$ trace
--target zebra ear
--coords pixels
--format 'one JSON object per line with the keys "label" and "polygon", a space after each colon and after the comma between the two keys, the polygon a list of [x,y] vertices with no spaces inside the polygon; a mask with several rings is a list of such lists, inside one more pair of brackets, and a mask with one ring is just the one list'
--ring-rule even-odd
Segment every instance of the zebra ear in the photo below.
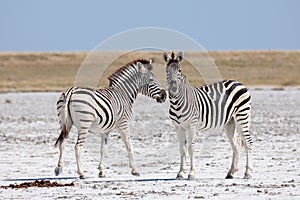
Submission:
{"label": "zebra ear", "polygon": [[152,63],[154,63],[154,58],[150,58],[149,60],[149,64],[147,65],[147,69],[151,71],[153,68]]}
{"label": "zebra ear", "polygon": [[163,57],[164,61],[168,63],[170,59],[170,57],[169,57],[167,52],[163,52]]}
{"label": "zebra ear", "polygon": [[180,62],[183,60],[184,55],[183,51],[180,51],[177,55],[177,61]]}
{"label": "zebra ear", "polygon": [[184,75],[182,75],[182,80],[181,78],[182,83],[184,83],[185,85],[186,81],[186,76]]}
{"label": "zebra ear", "polygon": [[154,61],[154,59],[152,58],[149,59],[149,64],[152,64]]}

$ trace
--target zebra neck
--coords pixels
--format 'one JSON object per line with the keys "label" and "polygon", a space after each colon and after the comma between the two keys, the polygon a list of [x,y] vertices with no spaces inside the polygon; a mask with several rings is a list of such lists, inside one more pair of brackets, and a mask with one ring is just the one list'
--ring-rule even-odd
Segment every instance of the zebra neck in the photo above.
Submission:
{"label": "zebra neck", "polygon": [[130,102],[132,105],[138,94],[138,86],[137,81],[127,80],[122,81],[124,82],[115,85],[114,88],[116,90],[118,94],[117,98],[123,97],[121,98],[123,99],[118,99],[121,101]]}
{"label": "zebra neck", "polygon": [[192,102],[191,103],[192,98],[189,95],[192,93],[188,91],[192,90],[191,89],[190,85],[184,84],[180,90],[180,92],[176,95],[175,96],[169,95],[170,103],[172,111],[173,110],[177,112],[177,114],[181,113],[186,106],[185,105],[189,104],[189,106]]}

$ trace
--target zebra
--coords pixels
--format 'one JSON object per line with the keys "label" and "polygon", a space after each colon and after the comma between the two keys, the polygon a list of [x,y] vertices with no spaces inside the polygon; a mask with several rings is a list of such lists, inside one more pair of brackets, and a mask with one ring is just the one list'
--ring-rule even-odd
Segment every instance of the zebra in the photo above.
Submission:
{"label": "zebra", "polygon": [[180,170],[177,175],[177,179],[183,179],[186,162],[186,146],[188,143],[188,150],[191,165],[188,179],[194,179],[195,173],[194,158],[195,132],[199,130],[210,130],[216,128],[224,128],[233,150],[233,154],[231,167],[227,174],[226,179],[232,179],[233,175],[238,169],[239,152],[241,147],[245,146],[246,152],[246,169],[244,177],[246,179],[252,178],[252,145],[253,141],[249,133],[251,109],[251,97],[247,88],[239,82],[232,80],[226,80],[202,86],[196,87],[190,86],[185,76],[181,71],[180,63],[183,59],[183,52],[181,51],[175,57],[174,52],[169,57],[167,52],[163,52],[163,58],[166,63],[166,77],[167,81],[170,105],[169,112],[169,116],[172,122],[175,127],[179,142],[180,154],[181,159]]}
{"label": "zebra", "polygon": [[166,91],[160,87],[160,84],[152,72],[152,61],[141,59],[131,62],[116,71],[108,77],[110,86],[97,90],[81,87],[72,87],[62,93],[57,102],[57,109],[60,122],[61,132],[55,144],[56,147],[59,146],[60,153],[57,167],[55,169],[55,175],[59,175],[62,171],[64,165],[63,156],[66,140],[73,124],[79,133],[75,147],[75,151],[77,166],[77,171],[79,178],[84,179],[83,168],[81,162],[80,153],[84,145],[88,132],[97,133],[101,133],[101,152],[99,166],[99,178],[105,177],[103,161],[105,148],[107,142],[107,138],[110,132],[115,129],[120,133],[122,141],[125,145],[129,159],[129,165],[131,169],[131,174],[135,176],[139,176],[133,157],[131,141],[130,140],[128,122],[132,117],[132,105],[139,93],[151,97],[160,103],[164,102],[166,98]]}

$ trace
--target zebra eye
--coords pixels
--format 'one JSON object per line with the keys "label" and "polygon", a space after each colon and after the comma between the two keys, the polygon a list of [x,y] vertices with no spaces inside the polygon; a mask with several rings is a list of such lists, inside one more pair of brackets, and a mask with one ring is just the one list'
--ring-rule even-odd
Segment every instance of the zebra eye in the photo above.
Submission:
{"label": "zebra eye", "polygon": [[179,69],[180,74],[181,73],[181,69]]}

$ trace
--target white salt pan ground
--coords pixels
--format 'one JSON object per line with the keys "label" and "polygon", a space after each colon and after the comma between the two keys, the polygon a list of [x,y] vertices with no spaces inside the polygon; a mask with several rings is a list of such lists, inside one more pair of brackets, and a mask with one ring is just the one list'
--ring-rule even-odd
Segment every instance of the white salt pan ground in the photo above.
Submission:
{"label": "white salt pan ground", "polygon": [[[171,181],[163,180],[134,182],[135,177],[131,176],[126,151],[117,133],[111,133],[109,140],[105,162],[106,172],[106,179],[97,179],[100,147],[100,135],[90,135],[82,155],[84,167],[88,178],[84,180],[73,179],[56,181],[63,182],[75,182],[75,187],[50,188],[0,189],[0,199],[114,199],[118,198],[123,199],[186,199],[190,198],[225,199],[300,199],[300,136],[300,89],[273,90],[255,90],[251,91],[253,98],[252,102],[253,107],[251,132],[254,138],[254,168],[252,180],[242,180],[245,167],[245,154],[242,150],[240,164],[240,169],[235,175],[235,179],[229,180],[224,179],[231,163],[231,148],[223,131],[198,132],[197,145],[195,156],[197,181]],[[0,95],[0,185],[7,185],[22,182],[10,181],[4,179],[13,179],[43,177],[54,177],[54,171],[58,158],[58,150],[52,146],[59,134],[59,127],[55,107],[59,93],[6,93]],[[134,106],[134,118],[131,123],[131,136],[134,149],[135,161],[141,175],[138,179],[149,179],[175,178],[176,174],[179,169],[179,153],[176,135],[168,117],[168,103],[159,104],[145,97],[139,96]],[[74,152],[73,148],[76,140],[77,132],[73,128],[66,147],[65,167],[60,177],[77,177]],[[105,180],[120,180],[111,182]]]}

